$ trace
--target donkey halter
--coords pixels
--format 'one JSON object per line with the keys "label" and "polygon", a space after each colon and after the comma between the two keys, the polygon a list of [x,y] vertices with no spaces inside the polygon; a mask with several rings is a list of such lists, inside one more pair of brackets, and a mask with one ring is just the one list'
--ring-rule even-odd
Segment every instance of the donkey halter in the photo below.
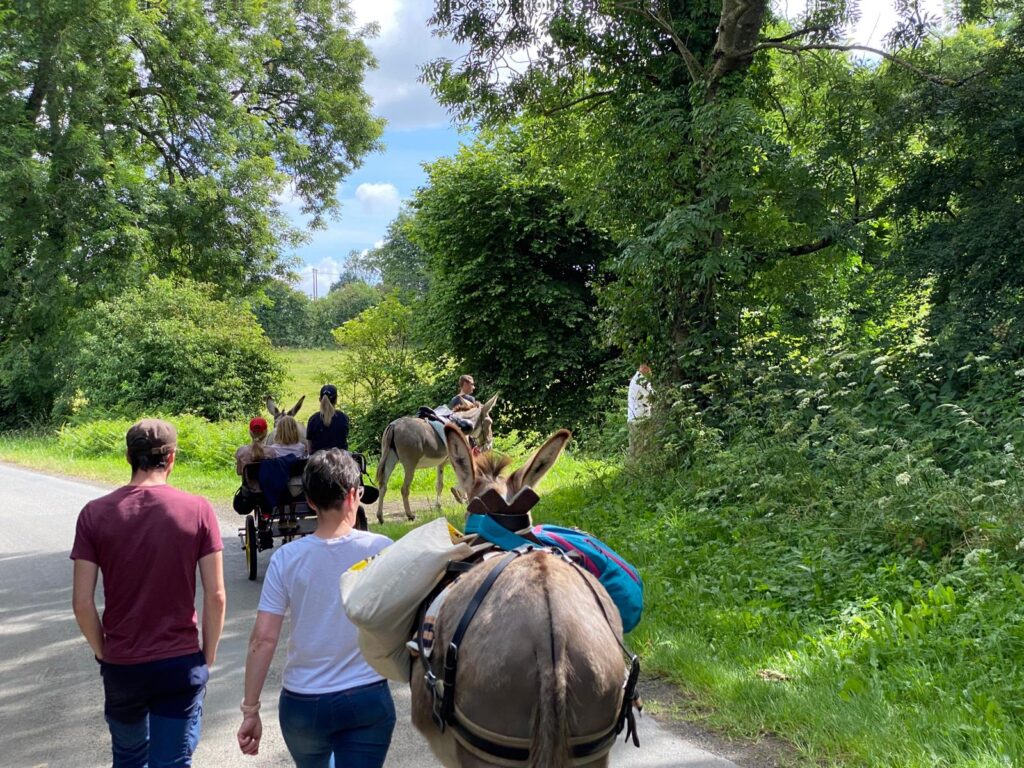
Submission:
{"label": "donkey halter", "polygon": [[[459,651],[466,631],[490,590],[505,568],[518,558],[536,553],[559,557],[572,565],[588,587],[609,626],[611,622],[598,593],[579,565],[562,552],[551,548],[524,546],[508,552],[488,574],[478,587],[463,613],[446,651],[441,676],[435,674],[424,651],[421,634],[416,632],[426,684],[432,698],[432,718],[441,732],[450,726],[456,739],[466,749],[480,757],[514,768],[529,764],[532,740],[499,734],[475,724],[455,702],[455,693]],[[623,698],[616,719],[609,728],[599,733],[569,738],[571,764],[581,766],[600,758],[609,751],[622,730],[626,728],[626,739],[640,746],[633,707],[638,698],[636,690],[640,669],[639,659],[627,649],[620,639],[616,638],[629,663],[629,669],[623,688]],[[505,526],[529,527],[529,511],[539,499],[536,494],[527,486],[508,504],[494,488],[470,501],[468,508],[471,513],[489,514]],[[469,570],[463,566],[456,571]]]}

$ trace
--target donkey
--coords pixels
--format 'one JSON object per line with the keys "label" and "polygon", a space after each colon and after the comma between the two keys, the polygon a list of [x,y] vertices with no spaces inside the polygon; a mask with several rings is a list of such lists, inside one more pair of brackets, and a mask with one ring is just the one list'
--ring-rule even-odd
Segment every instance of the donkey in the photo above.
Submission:
{"label": "donkey", "polygon": [[[293,407],[286,411],[279,410],[272,397],[267,396],[266,403],[268,411],[271,415],[275,425],[284,416],[295,416],[300,409],[304,401],[305,396],[303,395],[298,400]],[[305,425],[298,421],[300,436],[300,440],[304,441],[306,437]],[[268,435],[265,444],[270,445],[275,443],[275,435],[273,429]]]}
{"label": "donkey", "polygon": [[[457,653],[454,693],[455,724],[442,730],[434,723],[434,700],[420,661],[415,662],[411,680],[413,725],[424,734],[436,756],[447,768],[475,768],[516,765],[532,768],[566,768],[572,765],[605,768],[623,708],[625,667],[620,648],[622,625],[617,609],[595,578],[558,556],[533,551],[512,560],[492,585],[469,624]],[[509,460],[486,454],[476,457],[459,431],[446,426],[448,456],[466,499],[494,488],[507,500],[524,487],[536,485],[552,466],[571,437],[567,430],[556,431],[520,469],[504,477]],[[484,561],[452,584],[437,614],[430,669],[440,677],[444,653],[479,586],[503,558],[498,557]],[[514,759],[493,756],[487,749],[493,746],[518,753]],[[573,748],[587,754],[572,756]]]}
{"label": "donkey", "polygon": [[[404,479],[401,491],[405,513],[409,520],[415,519],[409,500],[414,471],[422,468],[437,467],[436,492],[436,505],[440,506],[443,487],[444,466],[448,459],[445,442],[434,427],[424,419],[413,417],[402,417],[389,424],[382,435],[380,459],[377,466],[376,483],[380,493],[377,510],[378,523],[383,523],[383,507],[388,481],[398,463],[403,465]],[[469,410],[459,412],[458,416],[473,423],[470,435],[486,450],[490,449],[493,439],[490,412],[499,397],[495,395],[487,401]]]}

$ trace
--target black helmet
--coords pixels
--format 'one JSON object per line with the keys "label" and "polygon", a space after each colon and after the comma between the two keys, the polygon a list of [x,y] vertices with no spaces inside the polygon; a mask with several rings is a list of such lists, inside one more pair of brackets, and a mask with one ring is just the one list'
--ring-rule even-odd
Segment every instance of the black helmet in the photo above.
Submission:
{"label": "black helmet", "polygon": [[319,395],[319,399],[321,399],[326,395],[332,404],[336,404],[337,400],[337,388],[331,384],[325,384],[320,390]]}

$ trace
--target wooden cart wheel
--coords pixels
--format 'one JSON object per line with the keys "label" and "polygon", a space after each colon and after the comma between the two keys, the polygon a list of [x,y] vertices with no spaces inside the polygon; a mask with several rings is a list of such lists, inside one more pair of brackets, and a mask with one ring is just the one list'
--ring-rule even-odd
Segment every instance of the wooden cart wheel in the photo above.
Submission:
{"label": "wooden cart wheel", "polygon": [[255,517],[255,513],[250,513],[246,518],[245,553],[248,572],[248,579],[255,582],[257,575],[257,571],[259,544],[257,536]]}

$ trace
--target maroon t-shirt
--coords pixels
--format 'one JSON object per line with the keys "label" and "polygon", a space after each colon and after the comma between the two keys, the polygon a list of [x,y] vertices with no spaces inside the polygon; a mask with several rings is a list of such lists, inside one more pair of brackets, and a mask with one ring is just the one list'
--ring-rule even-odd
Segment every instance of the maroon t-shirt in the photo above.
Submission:
{"label": "maroon t-shirt", "polygon": [[102,618],[104,634],[104,660],[112,663],[133,664],[179,656],[200,651],[195,606],[197,560],[223,548],[219,526],[209,501],[167,485],[157,486],[126,486],[88,503],[79,514],[71,558],[92,561],[99,566],[103,579],[105,606]]}

